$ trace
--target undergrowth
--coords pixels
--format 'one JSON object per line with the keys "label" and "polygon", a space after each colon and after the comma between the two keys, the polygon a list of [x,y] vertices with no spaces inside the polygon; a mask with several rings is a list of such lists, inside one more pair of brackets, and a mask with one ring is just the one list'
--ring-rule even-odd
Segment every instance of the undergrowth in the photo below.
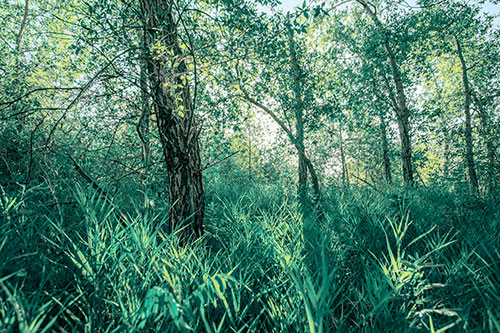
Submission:
{"label": "undergrowth", "polygon": [[483,200],[435,189],[387,189],[380,192],[369,189],[331,189],[324,198],[327,218],[322,224],[302,215],[293,195],[271,185],[256,184],[244,190],[219,187],[209,192],[205,236],[189,246],[180,247],[176,234],[164,234],[168,211],[159,207],[142,210],[136,202],[120,208],[90,190],[77,187],[69,204],[43,205],[44,187],[2,190],[0,201],[0,332],[16,331],[155,332],[277,332],[468,331],[500,331],[500,249],[499,230],[500,214],[493,199]]}

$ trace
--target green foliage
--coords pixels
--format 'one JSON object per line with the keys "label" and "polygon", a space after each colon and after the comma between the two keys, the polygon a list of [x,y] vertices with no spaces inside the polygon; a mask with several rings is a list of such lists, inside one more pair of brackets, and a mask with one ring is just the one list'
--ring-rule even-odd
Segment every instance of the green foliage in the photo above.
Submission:
{"label": "green foliage", "polygon": [[0,265],[0,323],[2,330],[39,331],[59,330],[74,331],[218,331],[324,332],[328,331],[441,330],[495,330],[499,320],[496,309],[500,306],[498,228],[486,228],[484,221],[498,226],[500,216],[494,208],[495,202],[481,201],[436,189],[397,190],[388,189],[380,193],[365,189],[329,192],[327,219],[320,227],[300,214],[292,194],[284,192],[278,187],[255,183],[245,189],[224,192],[224,185],[212,189],[214,194],[208,203],[207,235],[191,245],[180,247],[175,233],[168,235],[162,234],[160,226],[167,221],[161,206],[146,213],[122,214],[123,209],[93,191],[77,187],[74,195],[77,205],[60,221],[54,207],[31,214],[27,208],[47,189],[35,188],[10,193],[2,192],[2,226],[0,254],[5,259]]}

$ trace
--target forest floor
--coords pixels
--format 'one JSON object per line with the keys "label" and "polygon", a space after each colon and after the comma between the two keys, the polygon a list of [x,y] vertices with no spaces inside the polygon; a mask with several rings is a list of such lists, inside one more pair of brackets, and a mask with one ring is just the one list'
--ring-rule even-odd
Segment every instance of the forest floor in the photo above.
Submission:
{"label": "forest floor", "polygon": [[437,188],[385,189],[378,191],[368,188],[327,188],[323,200],[327,219],[320,223],[300,213],[292,193],[276,185],[255,184],[241,188],[221,185],[208,190],[205,237],[187,246],[179,246],[177,236],[161,233],[167,221],[167,209],[158,206],[145,212],[132,203],[112,205],[92,192],[76,187],[72,198],[60,205],[46,204],[49,194],[42,186],[1,191],[0,215],[0,332],[20,331],[101,332],[125,331],[220,332],[323,332],[479,331],[500,331],[500,203],[498,198],[481,199]]}

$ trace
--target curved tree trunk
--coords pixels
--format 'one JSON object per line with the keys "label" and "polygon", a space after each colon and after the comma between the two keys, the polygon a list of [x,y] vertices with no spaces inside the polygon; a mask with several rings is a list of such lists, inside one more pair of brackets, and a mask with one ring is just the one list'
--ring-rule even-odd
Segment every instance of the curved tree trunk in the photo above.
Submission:
{"label": "curved tree trunk", "polygon": [[153,104],[156,114],[157,125],[168,171],[170,212],[169,219],[169,232],[182,227],[181,237],[184,242],[188,238],[199,237],[203,234],[204,203],[205,199],[197,124],[195,119],[193,102],[187,77],[188,71],[187,61],[178,44],[176,23],[172,12],[173,0],[140,0],[140,5],[146,29],[145,35],[148,55],[147,59],[152,99]]}
{"label": "curved tree trunk", "polygon": [[297,142],[294,135],[289,127],[282,121],[278,117],[271,109],[249,96],[243,91],[245,94],[241,97],[246,101],[254,105],[262,110],[268,114],[284,131],[287,135],[292,144],[294,145],[297,150],[299,157],[303,162],[308,171],[310,176],[314,194],[313,196],[318,218],[320,220],[324,219],[324,215],[323,210],[321,206],[321,195],[318,176],[312,163],[306,154],[304,150]]}

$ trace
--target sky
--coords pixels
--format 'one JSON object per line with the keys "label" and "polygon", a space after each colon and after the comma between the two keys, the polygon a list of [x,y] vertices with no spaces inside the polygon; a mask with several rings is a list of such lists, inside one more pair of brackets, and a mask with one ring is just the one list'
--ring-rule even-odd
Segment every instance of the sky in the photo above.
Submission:
{"label": "sky", "polygon": [[303,1],[297,0],[281,0],[282,4],[279,7],[285,12],[292,10],[296,5],[299,5],[303,3]]}
{"label": "sky", "polygon": [[[500,25],[500,4],[494,4],[490,1],[486,1],[486,2],[483,6],[483,10],[491,15],[493,15],[497,16],[495,20],[494,21],[497,26]],[[304,0],[279,0],[281,1],[281,5],[277,6],[280,8],[285,12],[291,11],[294,7],[298,5],[302,5],[303,1]],[[416,2],[413,0],[408,0],[407,2],[411,4]],[[266,9],[262,8],[264,11],[268,11]]]}

